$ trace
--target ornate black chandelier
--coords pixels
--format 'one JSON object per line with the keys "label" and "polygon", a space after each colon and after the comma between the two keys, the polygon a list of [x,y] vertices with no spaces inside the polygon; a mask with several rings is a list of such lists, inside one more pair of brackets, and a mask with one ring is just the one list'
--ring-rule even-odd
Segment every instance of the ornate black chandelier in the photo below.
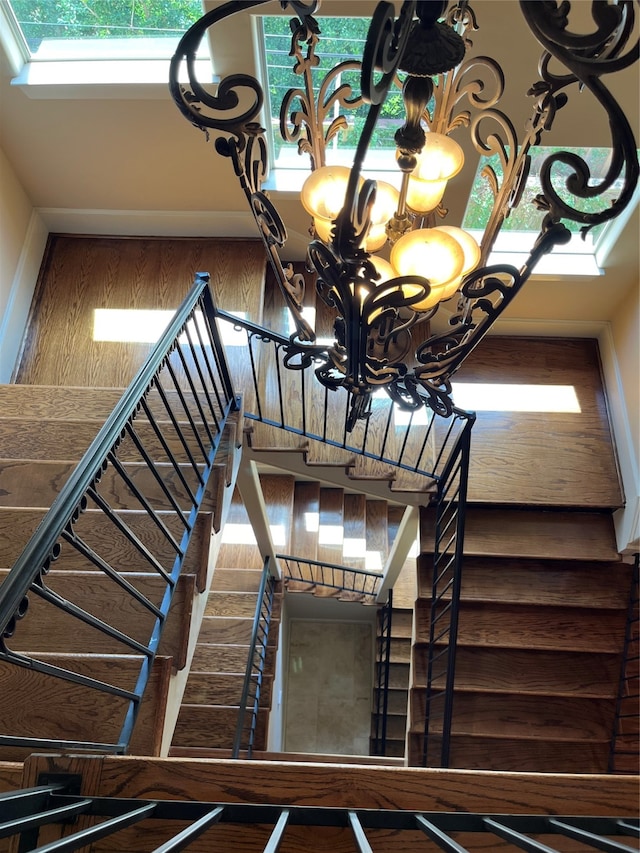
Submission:
{"label": "ornate black chandelier", "polygon": [[[297,332],[291,336],[292,367],[315,360],[317,380],[331,388],[345,387],[351,396],[350,428],[370,411],[372,393],[382,387],[400,407],[411,410],[426,405],[446,416],[452,409],[450,378],[529,278],[540,258],[572,237],[562,219],[581,222],[583,232],[620,214],[632,199],[638,180],[638,160],[633,132],[623,112],[601,79],[630,65],[638,59],[638,42],[632,43],[635,23],[634,0],[595,0],[591,7],[594,30],[578,36],[569,29],[570,2],[522,0],[519,5],[531,32],[543,47],[538,81],[529,89],[533,111],[520,141],[510,119],[496,107],[505,82],[499,65],[489,57],[467,57],[467,31],[478,26],[467,0],[449,4],[444,0],[404,2],[397,17],[392,3],[380,2],[373,13],[360,67],[360,92],[335,81],[347,62],[330,69],[316,93],[311,78],[321,29],[314,17],[320,2],[280,2],[293,10],[291,52],[302,85],[285,94],[280,119],[282,134],[310,156],[312,172],[302,191],[302,203],[313,218],[307,264],[316,277],[317,294],[335,311],[333,346],[318,346],[314,331],[302,316],[305,278],[279,259],[287,238],[283,221],[263,187],[269,168],[265,132],[258,122],[263,106],[263,88],[254,77],[243,74],[227,76],[212,91],[194,79],[195,55],[207,29],[230,15],[263,5],[265,0],[253,2],[229,2],[203,16],[183,37],[171,64],[170,91],[180,110],[196,127],[214,136],[217,153],[229,157],[248,201]],[[535,203],[545,214],[529,256],[520,269],[506,264],[487,266],[488,258],[504,220],[519,203],[530,168],[530,150],[552,126],[556,112],[567,104],[569,87],[588,88],[608,116],[612,150],[605,176],[595,184],[586,161],[567,150],[550,154],[540,169],[540,190]],[[440,203],[447,181],[462,167],[461,150],[450,134],[466,126],[479,154],[498,153],[501,169],[484,168],[494,203],[480,244],[459,228],[437,224],[445,212]],[[386,97],[401,86],[406,118],[395,134],[400,190],[362,178],[363,162]],[[333,118],[336,106],[344,112],[364,104],[369,107],[351,168],[326,166],[325,148],[347,120]],[[568,164],[572,172],[565,185],[576,204],[602,196],[615,184],[621,187],[614,202],[587,213],[560,196],[551,182],[555,165]],[[456,307],[445,332],[411,334],[450,299]],[[390,263],[375,254],[385,244],[391,247]],[[178,82],[184,62],[188,73],[189,85]]]}

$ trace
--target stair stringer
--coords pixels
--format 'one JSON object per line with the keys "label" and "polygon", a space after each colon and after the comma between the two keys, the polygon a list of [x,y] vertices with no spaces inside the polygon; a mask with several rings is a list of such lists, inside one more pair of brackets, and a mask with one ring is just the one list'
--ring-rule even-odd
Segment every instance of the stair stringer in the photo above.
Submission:
{"label": "stair stringer", "polygon": [[369,497],[409,506],[428,506],[435,490],[408,492],[390,492],[390,480],[355,480],[349,477],[341,467],[315,465],[311,466],[306,463],[303,451],[263,451],[244,445],[244,457],[254,461],[260,470],[265,466],[317,481],[324,485],[337,487],[364,494]]}
{"label": "stair stringer", "polygon": [[[275,424],[266,424],[259,420],[248,419],[245,423],[245,444],[256,456],[285,457],[285,461],[276,465],[289,469],[294,457],[299,457],[312,478],[333,480],[332,471],[337,475],[336,484],[348,489],[374,493],[384,498],[419,505],[425,502],[425,496],[434,494],[437,487],[435,479],[392,463],[365,456],[342,447],[328,444],[311,436],[301,436]],[[269,443],[254,445],[252,440],[254,426],[267,430],[272,434],[282,436]],[[323,447],[336,461],[331,463],[326,452],[322,452]],[[319,469],[322,473],[317,476],[314,472]],[[315,457],[316,452],[320,454],[319,458]]]}

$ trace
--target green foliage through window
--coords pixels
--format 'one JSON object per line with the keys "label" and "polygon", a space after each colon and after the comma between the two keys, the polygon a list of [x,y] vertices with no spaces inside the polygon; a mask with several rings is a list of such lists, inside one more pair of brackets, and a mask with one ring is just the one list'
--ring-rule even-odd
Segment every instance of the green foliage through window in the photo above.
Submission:
{"label": "green foliage through window", "polygon": [[70,40],[128,38],[157,38],[180,37],[203,13],[202,0],[11,0],[11,5],[32,54],[36,54],[44,40],[55,39]]}
{"label": "green foliage through window", "polygon": [[[303,78],[293,72],[293,59],[289,55],[291,47],[291,33],[286,16],[266,16],[262,18],[269,100],[276,160],[284,144],[279,133],[280,105],[287,91],[292,88],[303,88]],[[316,94],[325,75],[339,62],[350,60],[360,61],[370,21],[365,18],[337,18],[323,17],[317,20],[322,31],[316,53],[321,62],[312,72]],[[403,121],[404,109],[401,93],[400,89],[389,93],[381,112],[372,142],[372,149],[384,149],[395,151],[394,133]],[[368,107],[364,106],[356,110],[341,110],[349,125],[347,131],[341,131],[336,140],[336,145],[343,149],[355,149],[365,120]],[[360,95],[360,75],[358,70],[345,72],[335,85],[350,84],[355,95]],[[325,127],[336,117],[337,113],[328,117]]]}

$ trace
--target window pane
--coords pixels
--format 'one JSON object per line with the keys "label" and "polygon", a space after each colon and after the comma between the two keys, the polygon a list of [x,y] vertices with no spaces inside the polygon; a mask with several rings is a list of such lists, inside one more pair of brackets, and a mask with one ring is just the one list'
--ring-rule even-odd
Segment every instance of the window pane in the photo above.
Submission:
{"label": "window pane", "polygon": [[[297,156],[297,146],[288,144],[282,140],[279,129],[280,106],[285,93],[292,88],[303,88],[303,77],[293,73],[293,58],[289,56],[291,45],[291,34],[286,16],[267,16],[262,19],[271,123],[276,165],[305,168],[308,162]],[[319,64],[312,72],[316,94],[325,75],[339,62],[350,60],[360,61],[369,25],[369,18],[336,18],[322,17],[318,22],[322,31],[318,47]],[[381,112],[370,149],[374,153],[383,151],[384,168],[395,169],[395,150],[394,133],[403,121],[404,111],[401,92],[399,87],[391,90]],[[355,110],[335,109],[324,122],[324,132],[340,113],[347,119],[348,128],[339,132],[327,148],[327,163],[350,163],[369,108],[365,105]],[[329,94],[339,85],[350,84],[355,95],[360,95],[360,70],[348,70],[335,80]],[[294,102],[294,110],[300,103]]]}
{"label": "window pane", "polygon": [[203,13],[202,0],[11,0],[11,6],[27,43],[32,59],[105,58],[105,48],[110,48],[107,52],[109,58],[132,57],[131,46],[136,41],[135,56],[142,58],[171,55],[180,37]]}

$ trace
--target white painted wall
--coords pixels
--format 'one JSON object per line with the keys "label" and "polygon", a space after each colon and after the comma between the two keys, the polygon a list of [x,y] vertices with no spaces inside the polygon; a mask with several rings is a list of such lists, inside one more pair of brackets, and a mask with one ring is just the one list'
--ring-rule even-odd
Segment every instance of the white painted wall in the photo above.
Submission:
{"label": "white painted wall", "polygon": [[616,526],[619,550],[631,553],[640,550],[640,323],[640,286],[631,288],[616,310],[610,325],[609,342],[612,355],[608,360],[604,354],[606,347],[601,347],[605,377],[626,501],[625,510],[616,514]]}
{"label": "white painted wall", "polygon": [[0,149],[0,383],[10,382],[19,352],[38,275],[48,235],[47,230],[40,216],[33,208],[30,200],[17,178],[2,149]]}

